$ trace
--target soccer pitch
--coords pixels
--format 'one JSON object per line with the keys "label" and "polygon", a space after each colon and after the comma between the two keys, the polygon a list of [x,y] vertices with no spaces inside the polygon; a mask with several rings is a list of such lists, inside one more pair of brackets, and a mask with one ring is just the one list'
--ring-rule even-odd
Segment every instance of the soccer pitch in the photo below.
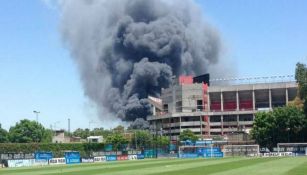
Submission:
{"label": "soccer pitch", "polygon": [[209,159],[168,159],[146,160],[141,160],[117,162],[110,162],[89,164],[69,165],[53,166],[24,168],[0,169],[0,174],[11,175],[59,175],[57,174],[66,175],[98,175],[102,174],[113,175],[205,175],[209,174],[220,175],[276,175],[307,175],[307,157],[294,157],[272,158],[251,158],[237,157],[235,158]]}

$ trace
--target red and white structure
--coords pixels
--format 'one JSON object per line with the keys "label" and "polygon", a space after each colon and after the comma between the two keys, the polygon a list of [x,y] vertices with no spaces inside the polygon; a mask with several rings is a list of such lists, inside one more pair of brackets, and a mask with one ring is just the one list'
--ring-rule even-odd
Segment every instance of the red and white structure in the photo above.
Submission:
{"label": "red and white structure", "polygon": [[[197,77],[187,76],[181,76],[173,82],[172,86],[166,89],[162,89],[161,94],[161,99],[149,97],[149,100],[153,107],[153,115],[146,118],[150,123],[151,127],[159,131],[163,131],[163,134],[170,136],[173,140],[177,140],[178,135],[185,129],[189,129],[203,138],[209,138],[215,135],[222,135],[239,131],[248,133],[252,127],[255,113],[259,111],[267,111],[271,110],[275,107],[285,106],[296,97],[298,84],[293,80],[287,80],[283,79],[279,80],[274,79],[274,81],[264,77],[264,81],[260,81],[260,78],[254,78],[258,81],[253,82],[251,78],[246,79],[248,81],[241,84],[237,82],[244,79],[230,79],[237,84],[232,84],[227,80],[221,81],[215,85],[211,85],[215,80],[209,81],[209,74]],[[207,75],[207,79],[202,77]]]}

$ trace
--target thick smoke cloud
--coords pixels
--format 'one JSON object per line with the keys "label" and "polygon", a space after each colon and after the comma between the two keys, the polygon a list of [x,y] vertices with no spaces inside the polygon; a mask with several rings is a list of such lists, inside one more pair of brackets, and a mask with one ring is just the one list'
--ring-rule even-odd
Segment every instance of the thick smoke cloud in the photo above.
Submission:
{"label": "thick smoke cloud", "polygon": [[[221,49],[221,42],[217,31],[204,22],[199,8],[193,1],[135,0],[114,0],[110,1],[96,0],[67,0],[61,2],[61,34],[72,55],[79,69],[85,93],[103,112],[107,111],[124,120],[133,120],[150,114],[150,106],[147,100],[148,95],[159,97],[161,88],[168,88],[173,76],[184,74],[198,75],[208,72],[210,68],[218,63]],[[101,112],[101,118],[105,117]]]}

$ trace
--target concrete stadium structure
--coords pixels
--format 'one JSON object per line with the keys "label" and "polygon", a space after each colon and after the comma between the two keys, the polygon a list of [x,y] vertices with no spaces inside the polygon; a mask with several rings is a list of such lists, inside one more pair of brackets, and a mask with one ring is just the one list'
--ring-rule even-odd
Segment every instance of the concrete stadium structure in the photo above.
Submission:
{"label": "concrete stadium structure", "polygon": [[[284,78],[272,81],[265,78],[263,79],[267,82],[259,81],[259,78],[251,79],[241,79],[248,80],[244,83],[234,84],[224,83],[221,81],[215,85],[208,86],[209,82],[200,82],[195,81],[195,77],[189,76],[181,76],[175,80],[170,88],[162,89],[161,99],[149,97],[149,100],[152,105],[153,115],[147,117],[152,129],[156,132],[170,136],[172,140],[177,140],[180,133],[187,128],[203,138],[209,138],[215,135],[223,135],[240,131],[248,133],[252,127],[255,115],[259,111],[269,111],[276,107],[285,106],[296,97],[298,84],[294,81],[292,76],[288,76],[291,80]],[[214,81],[210,81],[212,85]]]}

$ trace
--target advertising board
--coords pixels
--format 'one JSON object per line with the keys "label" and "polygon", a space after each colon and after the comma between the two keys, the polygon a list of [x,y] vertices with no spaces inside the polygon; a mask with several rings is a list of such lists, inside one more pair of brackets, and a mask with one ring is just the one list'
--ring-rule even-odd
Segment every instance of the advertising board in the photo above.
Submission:
{"label": "advertising board", "polygon": [[8,160],[8,167],[24,167],[33,166],[35,162],[35,159],[20,159],[18,160]]}
{"label": "advertising board", "polygon": [[56,165],[61,164],[65,164],[66,162],[65,158],[53,158],[49,160],[49,165]]}
{"label": "advertising board", "polygon": [[65,156],[66,164],[79,164],[80,162],[80,153],[78,152],[65,152]]}
{"label": "advertising board", "polygon": [[118,161],[127,160],[128,160],[128,155],[118,155],[117,158]]}
{"label": "advertising board", "polygon": [[38,160],[48,160],[53,158],[53,156],[52,152],[35,152],[35,159]]}
{"label": "advertising board", "polygon": [[105,162],[106,160],[106,156],[100,156],[98,157],[94,157],[94,162]]}
{"label": "advertising board", "polygon": [[145,155],[143,154],[137,154],[137,159],[144,159],[145,157]]}
{"label": "advertising board", "polygon": [[198,154],[196,153],[181,153],[183,154],[179,154],[179,158],[197,158],[198,156]]}
{"label": "advertising board", "polygon": [[24,159],[34,159],[34,154],[32,153],[3,153],[1,154],[0,155],[0,159],[3,160],[10,160],[19,159],[17,160]]}
{"label": "advertising board", "polygon": [[128,160],[137,160],[137,155],[128,155]]}
{"label": "advertising board", "polygon": [[94,163],[94,158],[82,158],[81,161],[81,163]]}
{"label": "advertising board", "polygon": [[117,156],[115,155],[109,155],[107,156],[106,157],[106,161],[116,161],[117,160]]}

